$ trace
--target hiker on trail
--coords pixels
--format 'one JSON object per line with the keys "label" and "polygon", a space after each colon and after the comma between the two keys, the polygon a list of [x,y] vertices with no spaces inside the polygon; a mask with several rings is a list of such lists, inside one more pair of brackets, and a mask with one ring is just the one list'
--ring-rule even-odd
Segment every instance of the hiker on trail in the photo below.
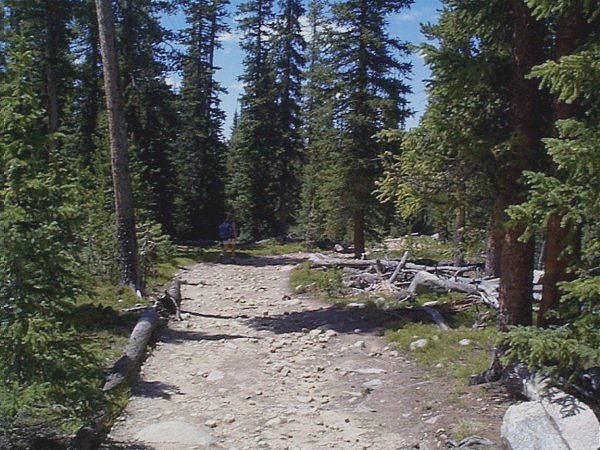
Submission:
{"label": "hiker on trail", "polygon": [[225,256],[228,250],[230,251],[230,255],[232,263],[234,261],[236,248],[235,249],[236,241],[236,229],[235,218],[233,214],[227,213],[225,220],[219,227],[219,238],[222,242],[223,248],[221,255]]}

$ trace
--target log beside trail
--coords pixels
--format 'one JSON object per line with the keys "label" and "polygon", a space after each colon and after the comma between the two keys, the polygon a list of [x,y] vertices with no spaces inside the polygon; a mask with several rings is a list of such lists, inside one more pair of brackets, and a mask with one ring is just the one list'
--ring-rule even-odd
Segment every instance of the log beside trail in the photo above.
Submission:
{"label": "log beside trail", "polygon": [[[175,315],[178,320],[182,320],[181,315],[181,281],[176,277],[164,292],[158,296],[153,305],[144,308],[130,336],[123,354],[108,372],[102,391],[106,393],[116,388],[130,379],[138,369],[145,355],[145,350],[153,334],[161,322],[161,313],[167,312]],[[68,450],[89,450],[96,448],[102,434],[106,432],[107,426],[113,415],[112,406],[109,402],[104,409],[100,411],[85,425],[80,428],[69,444]],[[132,311],[137,310],[138,307],[128,309]]]}
{"label": "log beside trail", "polygon": [[143,311],[138,321],[131,334],[123,355],[119,359],[111,369],[102,390],[107,392],[115,388],[130,378],[133,373],[138,367],[144,355],[146,346],[150,339],[159,322],[159,315],[155,306],[150,306]]}
{"label": "log beside trail", "polygon": [[177,320],[182,320],[180,307],[181,303],[181,283],[178,278],[174,278],[167,289],[159,296],[153,306],[145,308],[131,334],[123,354],[111,369],[106,379],[103,389],[106,392],[111,390],[130,378],[132,374],[136,371],[144,356],[146,347],[159,323],[159,310],[164,310],[171,314],[174,314]]}

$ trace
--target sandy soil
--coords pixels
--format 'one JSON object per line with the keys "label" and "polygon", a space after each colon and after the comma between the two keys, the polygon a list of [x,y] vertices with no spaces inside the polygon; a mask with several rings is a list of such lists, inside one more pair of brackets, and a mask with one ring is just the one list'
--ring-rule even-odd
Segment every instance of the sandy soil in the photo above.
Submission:
{"label": "sandy soil", "polygon": [[466,446],[460,448],[501,448],[499,437],[501,418],[509,403],[503,394],[474,387],[460,394],[453,381],[430,377],[425,369],[410,361],[410,356],[394,348],[378,330],[364,321],[358,312],[345,311],[302,295],[294,295],[288,284],[290,270],[300,261],[298,256],[243,258],[234,263],[222,262],[198,264],[182,271],[184,322],[171,321],[161,332],[155,347],[134,382],[131,401],[114,426],[103,449],[328,449],[417,449],[455,448],[451,442],[472,433],[491,440],[490,447]]}

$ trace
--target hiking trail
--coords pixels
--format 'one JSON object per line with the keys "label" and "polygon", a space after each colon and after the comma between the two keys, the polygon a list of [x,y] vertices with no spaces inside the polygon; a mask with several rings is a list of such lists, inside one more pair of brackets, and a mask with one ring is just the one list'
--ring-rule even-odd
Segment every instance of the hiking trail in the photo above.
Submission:
{"label": "hiking trail", "polygon": [[475,387],[467,387],[457,394],[455,381],[430,377],[425,369],[410,361],[409,356],[393,347],[375,326],[362,319],[359,311],[348,311],[313,299],[307,294],[295,295],[289,285],[289,273],[303,258],[299,255],[239,258],[236,263],[199,263],[181,271],[184,322],[171,321],[160,331],[156,344],[133,383],[131,400],[116,422],[102,449],[174,450],[193,449],[422,449],[453,448],[448,440],[475,434],[493,441],[491,448],[501,448],[499,434],[502,416],[507,407],[505,396]]}

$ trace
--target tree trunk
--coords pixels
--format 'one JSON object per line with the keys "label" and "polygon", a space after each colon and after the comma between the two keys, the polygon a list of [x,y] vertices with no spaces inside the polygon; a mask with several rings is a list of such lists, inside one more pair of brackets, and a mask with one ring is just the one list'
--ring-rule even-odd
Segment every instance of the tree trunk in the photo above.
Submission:
{"label": "tree trunk", "polygon": [[361,259],[365,250],[365,217],[363,211],[356,211],[354,214],[354,237],[353,239],[355,256],[357,259]]}
{"label": "tree trunk", "polygon": [[504,206],[500,196],[497,196],[492,207],[492,211],[490,219],[490,227],[488,233],[485,266],[485,275],[487,276],[496,278],[500,276],[500,267],[502,251],[503,234],[502,225],[504,214]]}
{"label": "tree trunk", "polygon": [[[578,246],[577,239],[580,234],[576,231],[577,226],[571,223],[561,224],[563,217],[561,213],[555,212],[549,218],[546,231],[547,237],[544,252],[544,267],[545,273],[543,281],[542,299],[537,317],[539,326],[546,326],[550,324],[546,314],[551,310],[556,309],[560,302],[560,296],[559,283],[570,279],[568,269],[574,259],[573,253],[568,254],[569,246]],[[581,45],[586,33],[586,23],[580,11],[575,11],[560,18],[557,26],[556,55],[557,59],[573,53]],[[555,119],[559,120],[580,117],[582,113],[582,109],[580,103],[576,101],[570,104],[562,102],[555,98],[554,105]],[[556,170],[555,164],[551,163],[551,170]]]}
{"label": "tree trunk", "polygon": [[[523,170],[533,170],[540,156],[542,129],[542,119],[540,109],[540,95],[536,80],[526,79],[533,66],[543,61],[544,27],[532,17],[531,12],[523,0],[513,0],[513,46],[511,84],[511,120],[514,133],[512,152],[502,168],[502,194],[507,206],[523,202],[525,191],[520,182]],[[502,250],[500,293],[501,328],[505,325],[530,325],[532,321],[532,277],[534,265],[534,245],[533,240],[523,243],[518,240],[525,229],[525,225],[514,225],[505,231]]]}
{"label": "tree trunk", "polygon": [[459,266],[463,265],[464,261],[464,238],[465,216],[465,207],[461,204],[456,207],[455,214],[455,222],[454,245],[455,247],[453,257],[453,262],[455,266]]}
{"label": "tree trunk", "polygon": [[121,273],[121,283],[129,286],[135,290],[141,289],[141,275],[136,234],[133,198],[128,166],[126,125],[119,82],[119,72],[113,12],[110,0],[96,0],[96,4],[104,77],[105,90],[110,138],[111,161],[115,206],[120,269]]}

